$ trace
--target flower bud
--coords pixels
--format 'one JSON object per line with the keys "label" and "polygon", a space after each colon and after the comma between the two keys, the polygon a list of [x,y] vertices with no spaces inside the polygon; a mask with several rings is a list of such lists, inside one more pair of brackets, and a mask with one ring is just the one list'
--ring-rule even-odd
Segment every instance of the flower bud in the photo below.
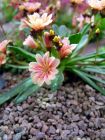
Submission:
{"label": "flower bud", "polygon": [[53,40],[55,43],[59,43],[60,39],[60,37],[59,36],[55,36]]}
{"label": "flower bud", "polygon": [[23,43],[23,45],[27,46],[33,49],[38,47],[38,45],[35,41],[32,36],[29,35],[25,40]]}
{"label": "flower bud", "polygon": [[55,34],[54,30],[50,30],[50,35],[52,36],[56,35]]}
{"label": "flower bud", "polygon": [[96,34],[100,34],[100,29],[98,27],[95,32]]}
{"label": "flower bud", "polygon": [[51,37],[49,32],[44,32],[44,41],[47,48],[51,48],[52,46],[52,42],[50,38]]}

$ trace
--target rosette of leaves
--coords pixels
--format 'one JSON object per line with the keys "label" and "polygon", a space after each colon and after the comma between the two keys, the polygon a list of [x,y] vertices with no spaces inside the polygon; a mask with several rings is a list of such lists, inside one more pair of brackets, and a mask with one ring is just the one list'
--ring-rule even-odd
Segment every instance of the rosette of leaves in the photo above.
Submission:
{"label": "rosette of leaves", "polygon": [[[81,54],[83,50],[87,45],[89,40],[89,35],[86,33],[88,33],[90,29],[90,25],[87,24],[79,33],[74,34],[70,34],[70,33],[66,27],[64,25],[59,27],[57,25],[53,25],[53,27],[52,27],[56,34],[60,36],[61,37],[68,37],[72,45],[73,44],[77,44],[77,46],[75,50],[66,58],[62,59],[61,60],[59,67],[59,72],[56,77],[51,83],[50,87],[52,91],[54,91],[58,89],[62,84],[64,80],[64,72],[67,71],[71,72],[78,76],[95,89],[103,95],[105,95],[105,89],[104,89],[102,84],[105,84],[105,80],[100,77],[101,74],[105,75],[105,53],[104,48],[97,51],[86,54],[85,55]],[[33,84],[31,78],[27,78],[19,83],[18,85],[6,93],[2,93],[0,96],[0,105],[4,103],[9,100],[14,99],[15,103],[19,103],[26,99],[28,96],[32,95],[37,92],[40,88],[38,85]],[[25,48],[14,46],[10,46],[8,49],[14,52],[20,56],[27,60],[27,65],[19,65],[7,64],[11,67],[21,69],[27,69],[28,67],[28,62],[35,61],[35,54],[24,49]],[[52,49],[51,51],[51,55],[58,58],[58,50],[56,49]]]}

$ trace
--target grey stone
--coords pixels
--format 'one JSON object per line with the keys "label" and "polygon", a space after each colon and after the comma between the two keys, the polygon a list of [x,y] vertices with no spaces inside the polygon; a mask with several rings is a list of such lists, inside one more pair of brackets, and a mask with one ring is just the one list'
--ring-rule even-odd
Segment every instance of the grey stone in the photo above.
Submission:
{"label": "grey stone", "polygon": [[56,133],[56,129],[52,126],[51,125],[48,132],[51,134],[55,134]]}
{"label": "grey stone", "polygon": [[17,106],[17,110],[21,112],[23,111],[23,108],[21,106]]}
{"label": "grey stone", "polygon": [[13,140],[21,140],[22,134],[20,133],[15,134],[17,135],[13,135]]}
{"label": "grey stone", "polygon": [[63,130],[61,133],[61,138],[63,139],[68,138],[66,137],[70,134],[70,130]]}
{"label": "grey stone", "polygon": [[3,136],[3,140],[8,140],[8,137],[5,133]]}
{"label": "grey stone", "polygon": [[46,138],[45,137],[45,133],[41,132],[37,132],[39,133],[36,133],[36,138],[39,140]]}

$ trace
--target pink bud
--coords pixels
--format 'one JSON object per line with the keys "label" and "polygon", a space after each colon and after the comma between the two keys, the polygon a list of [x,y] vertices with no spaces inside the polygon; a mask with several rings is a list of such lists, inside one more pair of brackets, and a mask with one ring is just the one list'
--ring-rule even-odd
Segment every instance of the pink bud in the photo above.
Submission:
{"label": "pink bud", "polygon": [[10,40],[5,40],[1,42],[0,45],[0,52],[5,53],[6,53],[6,49],[7,45],[12,41]]}
{"label": "pink bud", "polygon": [[44,34],[44,38],[45,44],[47,48],[51,48],[52,47],[52,43],[50,39],[50,35],[49,32],[45,32]]}
{"label": "pink bud", "polygon": [[23,43],[23,45],[27,46],[31,48],[33,48],[33,49],[38,47],[35,41],[32,36],[29,35],[25,40]]}
{"label": "pink bud", "polygon": [[76,48],[77,44],[70,44],[69,40],[67,39],[69,38],[65,38],[62,40],[63,46],[61,48],[59,53],[60,53],[61,58],[65,58],[66,57],[70,54],[71,54],[74,49]]}

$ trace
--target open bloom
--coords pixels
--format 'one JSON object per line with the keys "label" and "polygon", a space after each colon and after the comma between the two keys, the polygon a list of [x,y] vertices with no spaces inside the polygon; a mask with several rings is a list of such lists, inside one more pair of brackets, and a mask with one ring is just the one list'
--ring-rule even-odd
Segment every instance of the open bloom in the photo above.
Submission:
{"label": "open bloom", "polygon": [[72,53],[72,51],[76,48],[77,44],[70,44],[69,40],[67,40],[69,39],[65,37],[62,41],[63,45],[60,50],[60,54],[61,58],[65,58],[66,57],[71,53]]}
{"label": "open bloom", "polygon": [[32,36],[29,35],[25,40],[23,43],[23,45],[29,46],[31,48],[37,48],[37,45]]}
{"label": "open bloom", "polygon": [[97,10],[103,10],[105,7],[105,0],[89,0],[87,1],[90,7]]}
{"label": "open bloom", "polygon": [[29,65],[29,71],[31,71],[31,76],[34,83],[40,85],[38,86],[42,86],[45,82],[48,86],[51,82],[51,80],[55,79],[55,77],[58,72],[58,70],[56,69],[60,62],[60,60],[55,58],[56,57],[51,57],[49,56],[49,52],[46,52],[42,57],[40,54],[36,54],[36,61],[38,62],[31,62]]}
{"label": "open bloom", "polygon": [[78,4],[80,4],[85,0],[70,0],[70,2]]}
{"label": "open bloom", "polygon": [[28,15],[28,19],[26,20],[25,21],[25,22],[28,26],[36,31],[44,29],[45,27],[49,25],[52,21],[52,14],[49,15],[49,17],[47,13],[45,13],[41,16],[37,13],[35,13],[31,15]]}
{"label": "open bloom", "polygon": [[28,11],[29,12],[34,12],[38,9],[40,8],[41,4],[40,2],[25,2],[19,7],[21,11],[21,9]]}

